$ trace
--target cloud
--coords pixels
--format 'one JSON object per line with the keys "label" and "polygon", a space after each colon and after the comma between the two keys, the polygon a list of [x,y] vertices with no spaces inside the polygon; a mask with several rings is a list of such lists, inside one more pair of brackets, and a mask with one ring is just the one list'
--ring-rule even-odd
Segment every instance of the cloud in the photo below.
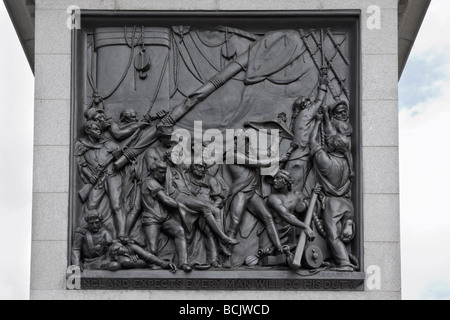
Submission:
{"label": "cloud", "polygon": [[[450,145],[449,141],[450,119],[450,27],[449,22],[450,0],[433,0],[415,44],[400,84],[400,157],[402,248],[402,276],[403,298],[408,299],[450,299],[450,282],[446,266],[450,265],[450,251],[445,248],[449,240],[450,218],[447,201],[450,194]],[[31,225],[31,200],[30,189],[32,131],[33,87],[28,65],[2,2],[0,2],[0,28],[3,42],[8,44],[7,50],[0,50],[0,85],[2,89],[0,115],[0,149],[2,153],[0,160],[0,227],[0,243],[4,244],[0,269],[0,299],[28,298],[29,284],[29,264]]]}
{"label": "cloud", "polygon": [[445,35],[450,29],[450,24],[446,16],[450,9],[450,1],[434,0],[422,27],[400,83],[399,92],[400,112],[399,116],[400,156],[400,190],[402,265],[402,291],[404,299],[418,299],[444,297],[450,297],[450,287],[443,284],[449,285],[447,267],[450,262],[450,252],[444,248],[449,241],[450,217],[447,201],[450,193],[450,144],[448,140],[450,127],[450,37]]}
{"label": "cloud", "polygon": [[448,281],[440,281],[434,282],[427,287],[424,291],[421,297],[424,300],[450,300],[450,279],[446,280]]}
{"label": "cloud", "polygon": [[448,140],[450,124],[450,109],[448,103],[450,99],[450,77],[436,81],[435,86],[440,87],[440,93],[426,98],[409,108],[401,110],[399,116],[400,140],[400,187],[402,260],[403,296],[408,299],[419,299],[422,291],[436,276],[447,277],[447,266],[450,261],[450,251],[441,249],[443,245],[448,243],[448,231],[450,227],[450,214],[446,200],[450,194],[450,144]]}
{"label": "cloud", "polygon": [[8,215],[0,215],[0,225],[2,228],[1,242],[3,245],[1,264],[0,281],[0,300],[27,300],[29,297],[30,275],[30,256],[31,250],[30,246],[31,240],[31,218],[30,220],[31,204],[23,209],[18,209],[8,212]]}
{"label": "cloud", "polygon": [[448,140],[450,124],[450,38],[447,34],[450,29],[450,23],[447,16],[450,11],[450,0],[433,0],[418,36],[399,86],[400,170],[401,236],[402,254],[402,290],[404,299],[427,299],[450,298],[450,290],[446,267],[450,262],[450,251],[441,248],[449,242],[450,214],[446,201],[450,194],[450,144]]}
{"label": "cloud", "polygon": [[7,299],[28,299],[29,295],[30,281],[31,208],[32,190],[31,186],[33,138],[34,79],[17,36],[5,8],[4,3],[0,1],[0,27],[3,43],[8,43],[0,53],[0,148],[1,152],[0,163],[0,240],[2,246],[2,256],[0,260],[0,300]]}
{"label": "cloud", "polygon": [[448,15],[450,11],[450,1],[446,0],[432,0],[425,19],[414,44],[413,50],[416,54],[431,53],[430,57],[435,54],[437,55],[447,50],[450,46],[450,41]]}
{"label": "cloud", "polygon": [[448,89],[450,69],[450,24],[448,20],[448,12],[450,12],[450,1],[446,0],[433,0],[428,10],[424,21],[415,42],[410,56],[400,82],[399,92],[400,96],[400,109],[410,108],[422,102],[426,102],[437,97],[442,93]]}
{"label": "cloud", "polygon": [[446,79],[448,78],[448,72],[450,72],[450,52],[441,53],[441,54],[428,57],[432,54],[427,52],[420,54],[412,54],[408,61],[408,66],[404,71],[400,82],[399,91],[400,101],[399,99],[400,110],[413,107],[422,102],[426,102],[440,96],[445,88]]}

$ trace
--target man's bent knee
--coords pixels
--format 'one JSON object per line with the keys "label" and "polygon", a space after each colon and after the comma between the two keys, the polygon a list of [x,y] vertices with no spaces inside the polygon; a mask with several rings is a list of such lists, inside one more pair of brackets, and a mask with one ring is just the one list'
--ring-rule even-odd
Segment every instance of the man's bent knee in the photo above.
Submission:
{"label": "man's bent knee", "polygon": [[185,238],[185,234],[184,230],[182,226],[179,226],[174,228],[172,234],[173,232],[174,237],[179,238]]}

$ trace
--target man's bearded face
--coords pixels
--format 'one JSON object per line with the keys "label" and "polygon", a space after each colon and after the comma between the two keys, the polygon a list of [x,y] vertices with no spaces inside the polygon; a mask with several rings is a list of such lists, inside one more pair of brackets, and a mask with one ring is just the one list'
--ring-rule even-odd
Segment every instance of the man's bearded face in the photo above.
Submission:
{"label": "man's bearded face", "polygon": [[91,232],[95,233],[99,232],[99,231],[101,227],[101,221],[99,219],[95,219],[88,222],[88,227]]}
{"label": "man's bearded face", "polygon": [[348,119],[348,115],[347,108],[344,106],[338,106],[334,112],[333,113],[334,118],[341,121],[345,121]]}
{"label": "man's bearded face", "polygon": [[204,177],[206,168],[204,167],[206,166],[202,165],[194,164],[192,170],[193,168],[193,173],[196,177],[200,178]]}

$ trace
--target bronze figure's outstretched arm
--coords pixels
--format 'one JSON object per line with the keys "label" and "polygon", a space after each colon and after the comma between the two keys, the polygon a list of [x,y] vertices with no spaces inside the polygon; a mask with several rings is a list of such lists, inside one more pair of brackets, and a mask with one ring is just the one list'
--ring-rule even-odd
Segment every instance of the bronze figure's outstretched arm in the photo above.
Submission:
{"label": "bronze figure's outstretched arm", "polygon": [[[182,103],[174,107],[169,114],[164,117],[161,121],[161,125],[173,125],[178,122],[178,121],[198,104],[203,101],[217,89],[219,88],[229,80],[244,69],[245,69],[248,63],[248,52],[244,52],[233,61],[227,65],[224,69],[213,77],[193,93]],[[143,134],[141,138],[141,144],[149,145],[157,139],[158,135],[158,130],[157,126],[153,126],[147,130],[146,134]],[[126,155],[124,155],[113,164],[117,171],[130,162]],[[145,151],[145,148],[136,148],[131,149],[134,156],[136,156]]]}

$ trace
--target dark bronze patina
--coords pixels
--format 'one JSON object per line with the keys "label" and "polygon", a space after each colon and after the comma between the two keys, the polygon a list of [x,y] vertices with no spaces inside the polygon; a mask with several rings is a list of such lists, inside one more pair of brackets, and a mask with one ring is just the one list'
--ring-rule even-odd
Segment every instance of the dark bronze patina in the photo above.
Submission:
{"label": "dark bronze patina", "polygon": [[[69,264],[82,268],[82,289],[329,290],[363,290],[361,185],[359,69],[359,12],[114,12],[83,11],[82,28],[73,32],[72,160],[71,164]],[[250,129],[259,134],[279,135],[280,140],[272,140],[268,157],[262,157],[243,132]],[[212,151],[219,134],[224,136],[223,148],[214,150],[215,162],[207,161],[200,156]],[[177,163],[177,156],[188,156],[191,162]],[[188,141],[179,139],[179,132],[189,133]],[[280,154],[272,158],[270,153],[278,148]],[[272,173],[262,173],[267,168],[276,168]],[[176,149],[183,142],[187,149]],[[208,133],[214,132],[215,141]]]}

